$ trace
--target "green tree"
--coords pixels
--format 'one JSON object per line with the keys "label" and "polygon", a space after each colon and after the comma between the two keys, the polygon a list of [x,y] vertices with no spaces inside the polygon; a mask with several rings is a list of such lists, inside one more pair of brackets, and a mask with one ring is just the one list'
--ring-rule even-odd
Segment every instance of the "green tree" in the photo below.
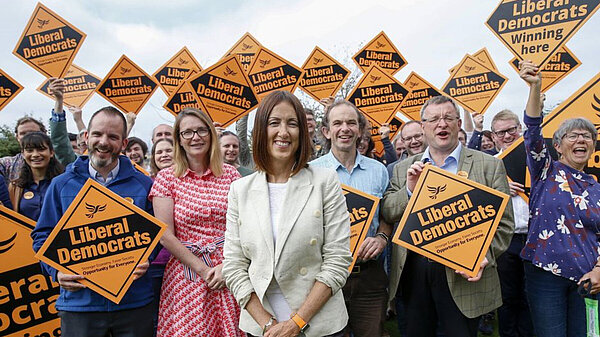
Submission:
{"label": "green tree", "polygon": [[3,124],[0,128],[0,157],[13,156],[20,152],[20,148],[19,144],[11,127]]}

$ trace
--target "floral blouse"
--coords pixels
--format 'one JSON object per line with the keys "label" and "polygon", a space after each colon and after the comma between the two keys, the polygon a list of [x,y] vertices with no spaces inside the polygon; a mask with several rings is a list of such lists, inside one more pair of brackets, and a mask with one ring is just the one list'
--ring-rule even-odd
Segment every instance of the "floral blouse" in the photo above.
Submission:
{"label": "floral blouse", "polygon": [[600,253],[597,233],[600,228],[600,186],[591,175],[584,173],[552,159],[544,141],[541,127],[542,119],[525,116],[524,121],[528,128],[524,135],[524,139],[527,152],[527,165],[531,175],[530,216],[527,242],[521,253],[521,257],[536,266],[557,275],[576,281],[593,268]]}

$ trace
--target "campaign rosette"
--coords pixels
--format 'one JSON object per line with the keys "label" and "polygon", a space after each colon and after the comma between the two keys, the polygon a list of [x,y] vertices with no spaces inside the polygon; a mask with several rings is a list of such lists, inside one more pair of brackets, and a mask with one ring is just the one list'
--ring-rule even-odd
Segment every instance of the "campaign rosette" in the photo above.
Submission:
{"label": "campaign rosette", "polygon": [[147,261],[167,226],[132,203],[89,178],[35,256],[43,262],[66,274],[82,275],[86,278],[79,282],[115,303],[119,303],[134,280],[135,267]]}

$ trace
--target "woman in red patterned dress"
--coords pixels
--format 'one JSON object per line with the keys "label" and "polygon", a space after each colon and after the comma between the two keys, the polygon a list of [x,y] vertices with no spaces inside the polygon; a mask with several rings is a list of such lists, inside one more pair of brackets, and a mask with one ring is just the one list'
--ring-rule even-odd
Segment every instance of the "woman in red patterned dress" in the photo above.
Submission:
{"label": "woman in red patterned dress", "polygon": [[184,109],[177,117],[174,127],[174,165],[159,172],[150,193],[156,217],[169,225],[168,229],[160,242],[173,256],[166,266],[161,293],[157,336],[244,336],[238,327],[240,310],[233,296],[225,286],[222,274],[223,247],[227,207],[227,197],[230,184],[241,176],[232,165],[223,164],[215,128],[206,114],[196,109]]}

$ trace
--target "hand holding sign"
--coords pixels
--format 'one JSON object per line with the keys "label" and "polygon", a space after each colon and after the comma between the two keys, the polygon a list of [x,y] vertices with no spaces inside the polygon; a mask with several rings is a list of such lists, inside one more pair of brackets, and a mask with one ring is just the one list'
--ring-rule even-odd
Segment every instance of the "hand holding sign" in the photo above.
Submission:
{"label": "hand holding sign", "polygon": [[537,85],[541,84],[541,75],[539,72],[539,68],[530,61],[521,61],[519,64],[520,71],[519,73],[521,78],[526,81],[530,85]]}
{"label": "hand holding sign", "polygon": [[417,161],[411,165],[407,171],[407,179],[406,186],[408,191],[413,192],[420,176],[426,164],[420,161]]}
{"label": "hand holding sign", "polygon": [[[64,81],[63,79],[52,77],[54,78],[50,78],[50,83],[48,89],[51,93],[56,99],[57,101],[61,101],[62,103],[65,88]],[[59,113],[58,110],[57,113]]]}
{"label": "hand holding sign", "polygon": [[479,271],[475,277],[470,277],[464,272],[459,270],[455,270],[456,273],[461,275],[462,276],[470,282],[476,282],[480,280],[482,276],[484,268],[489,264],[487,257],[484,257],[483,261],[481,262]]}
{"label": "hand holding sign", "polygon": [[57,276],[57,280],[61,287],[68,291],[77,291],[87,287],[78,281],[85,279],[85,277],[80,275],[65,274],[58,270]]}

